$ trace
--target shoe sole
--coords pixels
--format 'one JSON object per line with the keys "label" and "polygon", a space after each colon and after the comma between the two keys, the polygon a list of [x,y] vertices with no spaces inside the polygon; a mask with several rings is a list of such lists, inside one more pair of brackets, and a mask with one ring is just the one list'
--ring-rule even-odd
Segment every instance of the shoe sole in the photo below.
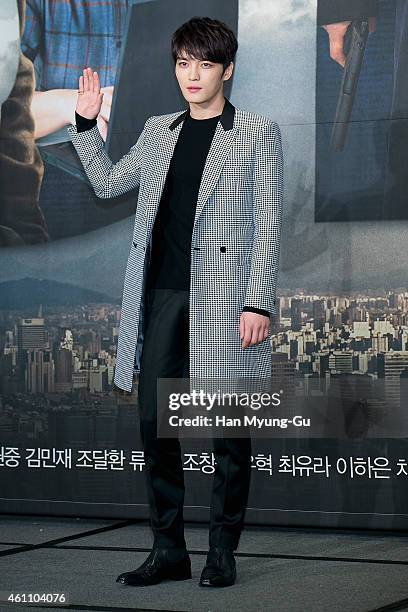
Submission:
{"label": "shoe sole", "polygon": [[233,577],[229,580],[219,584],[215,583],[207,583],[201,582],[201,578],[198,584],[202,587],[214,588],[232,586],[236,581],[236,573],[235,571]]}
{"label": "shoe sole", "polygon": [[192,578],[191,568],[186,571],[181,572],[177,571],[171,572],[165,574],[157,580],[150,582],[146,583],[140,582],[141,583],[135,582],[127,581],[127,579],[119,580],[117,579],[116,581],[122,584],[130,586],[138,586],[142,587],[147,586],[152,586],[160,583],[165,580],[169,580],[178,581],[187,580]]}

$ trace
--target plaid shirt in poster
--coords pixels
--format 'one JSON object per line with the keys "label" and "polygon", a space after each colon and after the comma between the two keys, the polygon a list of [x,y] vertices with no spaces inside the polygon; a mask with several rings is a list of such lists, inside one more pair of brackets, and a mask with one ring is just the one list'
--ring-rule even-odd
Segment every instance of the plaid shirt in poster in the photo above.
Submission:
{"label": "plaid shirt in poster", "polygon": [[27,0],[25,28],[21,42],[21,47],[24,54],[33,61],[36,72],[36,91],[43,91],[60,88],[67,89],[76,89],[84,66],[90,66],[98,72],[102,87],[113,85],[121,49],[129,0]]}

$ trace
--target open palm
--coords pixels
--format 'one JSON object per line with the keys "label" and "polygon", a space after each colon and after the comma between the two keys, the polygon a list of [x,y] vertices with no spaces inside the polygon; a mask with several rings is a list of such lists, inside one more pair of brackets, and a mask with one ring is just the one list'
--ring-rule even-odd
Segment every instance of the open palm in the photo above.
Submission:
{"label": "open palm", "polygon": [[99,76],[95,70],[93,73],[92,68],[88,67],[83,70],[83,74],[79,78],[79,92],[84,92],[78,94],[76,112],[87,119],[93,119],[97,117],[100,111],[104,94],[101,92]]}

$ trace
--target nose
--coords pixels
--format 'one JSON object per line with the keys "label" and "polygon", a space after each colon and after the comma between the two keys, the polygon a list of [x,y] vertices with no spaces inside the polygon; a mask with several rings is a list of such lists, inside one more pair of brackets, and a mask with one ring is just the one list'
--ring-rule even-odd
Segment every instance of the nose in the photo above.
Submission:
{"label": "nose", "polygon": [[194,65],[191,65],[189,71],[189,80],[196,80],[199,78],[198,67]]}

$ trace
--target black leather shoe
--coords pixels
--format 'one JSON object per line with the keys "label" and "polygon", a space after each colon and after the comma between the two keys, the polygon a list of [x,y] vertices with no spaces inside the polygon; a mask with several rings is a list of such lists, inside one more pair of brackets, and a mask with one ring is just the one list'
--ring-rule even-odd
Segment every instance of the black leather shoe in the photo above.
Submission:
{"label": "black leather shoe", "polygon": [[210,547],[207,557],[206,565],[204,567],[201,574],[199,585],[201,586],[222,587],[234,584],[236,577],[236,564],[232,549],[217,547]]}
{"label": "black leather shoe", "polygon": [[175,561],[169,560],[169,553],[170,549],[160,548],[154,548],[141,566],[135,570],[119,575],[116,581],[125,584],[135,586],[147,586],[159,583],[164,579],[179,580],[184,580],[192,578],[190,558],[186,550],[184,556],[179,560]]}

